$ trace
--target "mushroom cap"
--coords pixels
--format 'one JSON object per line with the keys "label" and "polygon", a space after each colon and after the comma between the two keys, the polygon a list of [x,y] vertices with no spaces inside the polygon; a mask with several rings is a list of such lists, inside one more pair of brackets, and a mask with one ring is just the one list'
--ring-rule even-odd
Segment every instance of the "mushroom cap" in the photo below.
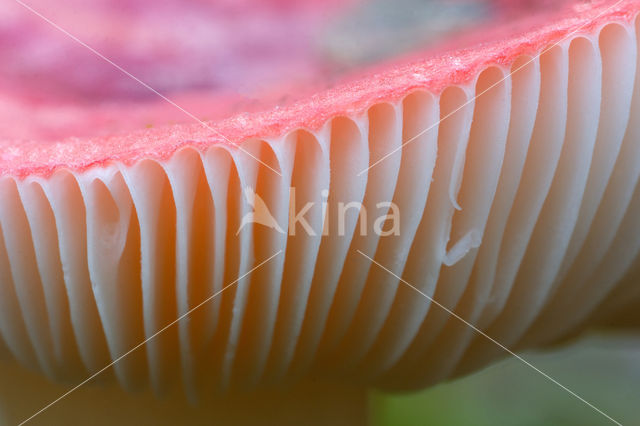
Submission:
{"label": "mushroom cap", "polygon": [[419,388],[474,370],[504,354],[503,349],[477,331],[514,350],[547,345],[570,336],[597,318],[601,323],[639,301],[638,289],[623,279],[637,267],[640,250],[640,87],[637,38],[639,1],[580,3],[559,15],[538,17],[485,34],[476,45],[378,69],[286,106],[214,122],[156,127],[118,135],[54,140],[0,140],[0,345],[21,363],[60,381],[84,377],[112,363],[118,382],[129,389],[150,385],[160,393],[179,381],[195,399],[204,389],[236,390],[318,376],[393,389]]}

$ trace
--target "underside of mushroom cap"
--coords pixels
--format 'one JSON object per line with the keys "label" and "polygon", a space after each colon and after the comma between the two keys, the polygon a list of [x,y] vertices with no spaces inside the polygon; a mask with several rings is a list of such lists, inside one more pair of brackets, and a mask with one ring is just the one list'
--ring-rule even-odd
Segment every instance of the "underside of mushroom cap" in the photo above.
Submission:
{"label": "underside of mushroom cap", "polygon": [[624,279],[636,269],[640,252],[640,75],[637,71],[639,2],[638,1],[579,3],[547,25],[537,19],[490,35],[494,41],[373,72],[288,106],[213,123],[159,127],[117,136],[55,141],[0,141],[0,346],[23,364],[58,380],[81,379],[111,363],[119,384],[131,390],[149,385],[160,394],[179,383],[193,399],[211,390],[241,390],[305,378],[322,377],[394,389],[420,388],[481,367],[506,352],[468,325],[473,324],[509,349],[540,347],[573,335],[595,317],[604,322],[617,312],[640,303],[637,287]]}

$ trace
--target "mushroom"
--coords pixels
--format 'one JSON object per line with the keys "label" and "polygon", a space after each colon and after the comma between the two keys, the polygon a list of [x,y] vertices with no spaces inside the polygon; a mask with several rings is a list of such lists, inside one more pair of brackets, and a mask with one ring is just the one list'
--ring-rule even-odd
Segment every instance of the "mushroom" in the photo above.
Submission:
{"label": "mushroom", "polygon": [[[230,423],[359,424],[366,418],[366,391],[371,387],[399,390],[422,388],[480,368],[508,353],[563,341],[587,327],[635,322],[640,295],[634,281],[640,250],[640,74],[637,70],[640,3],[627,0],[581,4],[546,24],[538,20],[497,32],[475,47],[402,64],[345,83],[284,107],[216,122],[156,127],[120,135],[45,141],[0,141],[0,353],[49,380],[79,385],[64,389],[3,363],[3,400],[34,399],[33,415],[11,421],[51,419],[62,424],[99,413],[101,399],[117,400],[123,411],[105,413],[111,423],[136,411],[158,416],[153,422],[178,421],[171,412]],[[88,387],[84,397],[70,394],[88,382],[110,380],[129,391],[150,387],[160,402],[145,394],[126,398],[117,387]],[[201,406],[189,410],[178,393]]]}

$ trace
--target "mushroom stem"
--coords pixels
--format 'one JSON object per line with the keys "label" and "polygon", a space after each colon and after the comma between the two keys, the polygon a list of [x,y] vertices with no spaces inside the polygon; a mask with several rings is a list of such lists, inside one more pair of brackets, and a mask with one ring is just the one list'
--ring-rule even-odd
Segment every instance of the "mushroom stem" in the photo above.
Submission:
{"label": "mushroom stem", "polygon": [[[311,380],[292,386],[234,394],[212,396],[193,406],[179,390],[158,398],[148,391],[130,394],[112,383],[87,384],[28,422],[29,425],[48,424],[80,424],[89,422],[96,425],[105,424],[148,424],[163,425],[184,424],[253,425],[257,422],[262,425],[365,425],[367,421],[367,392],[366,388]],[[11,361],[0,361],[0,420],[0,424],[18,424],[38,412],[41,408],[69,390],[71,386],[52,383],[41,375],[29,371]]]}

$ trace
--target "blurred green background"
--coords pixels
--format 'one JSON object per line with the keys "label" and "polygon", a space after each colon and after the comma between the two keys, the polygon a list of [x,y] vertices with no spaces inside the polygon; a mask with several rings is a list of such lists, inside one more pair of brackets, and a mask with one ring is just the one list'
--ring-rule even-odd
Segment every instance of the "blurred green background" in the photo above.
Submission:
{"label": "blurred green background", "polygon": [[[465,425],[482,426],[508,425],[523,426],[554,425],[571,426],[609,425],[613,423],[515,358],[510,358],[468,377],[449,382],[415,394],[396,395],[374,394],[371,407],[374,426],[393,426],[418,425],[451,426]],[[640,425],[640,336],[611,337],[593,336],[574,345],[545,353],[534,353],[522,354],[525,359],[624,425]]]}

